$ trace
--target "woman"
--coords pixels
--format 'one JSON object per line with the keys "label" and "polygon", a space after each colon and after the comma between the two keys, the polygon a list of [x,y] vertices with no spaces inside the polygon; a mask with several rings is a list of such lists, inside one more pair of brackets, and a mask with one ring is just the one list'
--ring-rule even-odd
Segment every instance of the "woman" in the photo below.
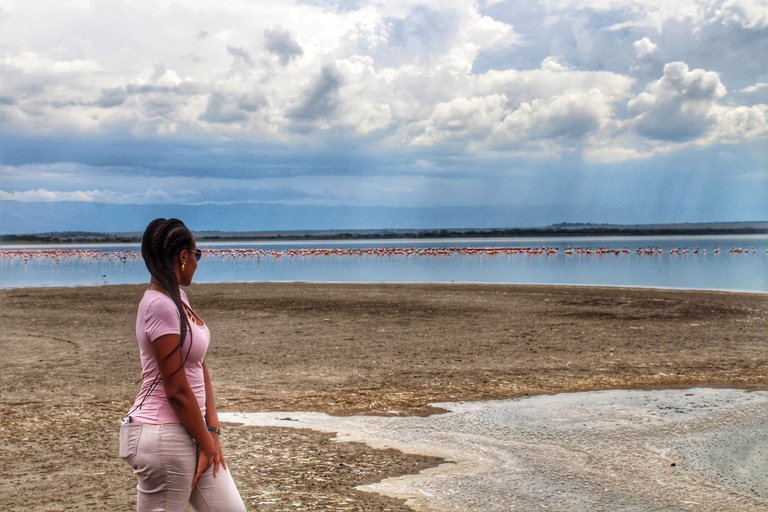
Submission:
{"label": "woman", "polygon": [[120,436],[120,454],[133,468],[138,478],[138,511],[184,511],[190,502],[197,512],[214,512],[245,511],[244,506],[222,454],[219,440],[220,430],[210,379],[204,358],[211,337],[207,325],[191,308],[186,295],[179,287],[190,285],[202,253],[197,248],[192,234],[180,220],[159,218],[149,224],[143,236],[142,254],[151,276],[151,281],[139,305],[136,327],[141,356],[143,385],[131,410],[122,420]]}

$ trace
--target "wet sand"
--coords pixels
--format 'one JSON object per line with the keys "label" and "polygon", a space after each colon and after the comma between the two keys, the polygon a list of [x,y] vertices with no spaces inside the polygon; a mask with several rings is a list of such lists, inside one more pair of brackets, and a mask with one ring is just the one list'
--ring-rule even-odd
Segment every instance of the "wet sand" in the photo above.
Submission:
{"label": "wet sand", "polygon": [[360,488],[400,498],[417,511],[472,512],[547,511],[589,512],[600,511],[643,512],[725,511],[764,512],[768,507],[768,465],[768,392],[701,388],[678,390],[609,390],[470,402],[438,403],[450,412],[425,417],[335,416],[314,412],[222,413],[222,420],[260,426],[289,426],[334,433],[340,442],[359,441],[373,447],[445,458],[445,463],[415,475],[404,475]]}
{"label": "wet sand", "polygon": [[[699,386],[765,390],[768,371],[768,295],[753,294],[576,287],[500,285],[376,285],[283,283],[192,285],[187,291],[193,306],[212,328],[212,345],[207,359],[221,411],[320,411],[335,414],[425,415],[437,411],[428,404],[602,389],[655,389]],[[0,290],[0,351],[4,368],[0,376],[0,510],[135,510],[134,479],[129,467],[116,457],[118,422],[138,390],[139,358],[134,333],[135,310],[145,285]],[[370,448],[364,444],[330,442],[334,434],[280,427],[250,427],[231,424],[225,427],[222,442],[244,499],[251,510],[409,510],[402,501],[353,488],[440,464],[440,458]]]}

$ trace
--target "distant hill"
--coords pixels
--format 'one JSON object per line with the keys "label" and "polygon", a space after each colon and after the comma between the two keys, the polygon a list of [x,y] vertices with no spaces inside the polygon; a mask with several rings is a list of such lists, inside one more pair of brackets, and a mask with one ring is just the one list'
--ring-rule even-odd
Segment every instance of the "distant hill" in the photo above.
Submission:
{"label": "distant hill", "polygon": [[68,243],[131,243],[141,241],[142,233],[131,233],[121,234],[92,232],[72,231],[66,232],[57,232],[33,234],[14,234],[0,235],[0,243],[7,243],[16,244],[20,243],[45,244]]}
{"label": "distant hill", "polygon": [[[768,234],[768,221],[754,222],[698,223],[631,225],[621,225],[582,223],[561,223],[542,227],[476,229],[407,229],[324,231],[320,230],[294,231],[227,232],[206,231],[195,233],[196,239],[201,242],[292,240],[335,240],[417,238],[465,238],[607,236],[672,236]],[[98,233],[74,231],[28,234],[0,235],[0,243],[10,244],[27,243],[53,244],[60,243],[140,243],[141,232]]]}

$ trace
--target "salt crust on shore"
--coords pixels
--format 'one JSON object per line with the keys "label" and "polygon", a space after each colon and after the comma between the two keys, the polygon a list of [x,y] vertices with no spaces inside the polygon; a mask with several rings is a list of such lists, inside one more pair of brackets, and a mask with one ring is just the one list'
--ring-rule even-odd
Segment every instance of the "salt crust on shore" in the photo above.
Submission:
{"label": "salt crust on shore", "polygon": [[360,441],[378,449],[394,448],[403,452],[442,457],[448,462],[417,474],[393,478],[360,489],[407,500],[407,505],[419,511],[507,511],[511,510],[626,511],[765,511],[768,503],[768,392],[745,392],[741,390],[697,388],[688,390],[602,391],[539,396],[520,399],[433,404],[449,412],[425,417],[379,416],[334,416],[317,412],[220,413],[220,421],[252,425],[303,428],[336,433],[338,442]]}

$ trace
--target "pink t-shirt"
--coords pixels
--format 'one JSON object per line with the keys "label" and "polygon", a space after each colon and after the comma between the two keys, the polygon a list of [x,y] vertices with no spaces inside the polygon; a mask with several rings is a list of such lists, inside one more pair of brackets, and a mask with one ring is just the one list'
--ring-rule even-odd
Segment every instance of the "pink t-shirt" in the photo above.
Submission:
{"label": "pink t-shirt", "polygon": [[[180,423],[168,401],[161,378],[155,388],[143,402],[144,397],[159,371],[152,342],[163,335],[180,333],[180,314],[172,299],[161,292],[147,289],[139,305],[136,324],[136,335],[139,343],[142,368],[142,388],[137,397],[131,415],[134,420],[149,424]],[[185,370],[187,380],[197,399],[203,417],[205,417],[205,384],[202,364],[210,341],[210,333],[207,326],[190,322],[182,348],[182,358],[186,357]],[[188,299],[185,293],[181,291],[182,301],[189,307]],[[198,322],[202,322],[198,315]]]}

